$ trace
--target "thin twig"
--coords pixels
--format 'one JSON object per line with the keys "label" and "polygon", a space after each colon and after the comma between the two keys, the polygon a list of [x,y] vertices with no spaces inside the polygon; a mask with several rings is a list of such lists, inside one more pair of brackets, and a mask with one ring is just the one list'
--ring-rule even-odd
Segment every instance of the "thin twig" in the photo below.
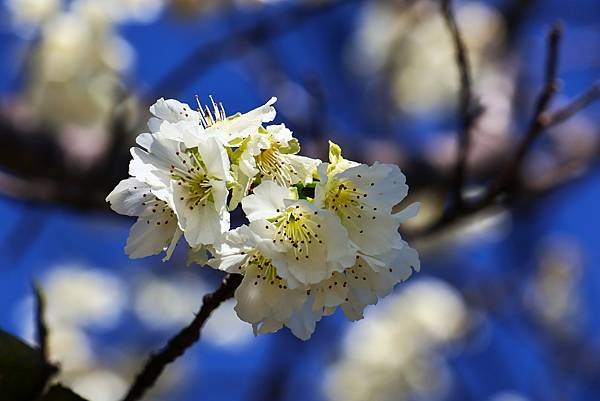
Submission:
{"label": "thin twig", "polygon": [[204,296],[202,305],[199,311],[191,323],[176,335],[170,339],[166,346],[156,353],[151,355],[143,368],[136,378],[126,395],[122,400],[125,401],[135,401],[141,399],[145,392],[153,386],[167,365],[183,355],[186,350],[199,340],[202,327],[211,314],[220,304],[234,295],[234,292],[241,282],[242,276],[235,274],[229,274],[224,279],[219,288],[212,293]]}
{"label": "thin twig", "polygon": [[471,143],[471,131],[475,121],[482,111],[481,106],[473,94],[472,83],[471,68],[467,50],[465,45],[452,8],[452,4],[451,0],[441,0],[441,11],[451,36],[455,52],[456,63],[460,77],[459,110],[461,123],[457,145],[457,160],[454,175],[453,195],[454,208],[461,209],[463,205],[464,201],[462,194],[466,173],[468,157]]}
{"label": "thin twig", "polygon": [[48,361],[48,351],[47,342],[48,330],[47,326],[45,322],[45,297],[40,286],[34,282],[33,287],[36,303],[36,313],[35,317],[36,321],[36,332],[37,340],[39,348],[44,360]]}
{"label": "thin twig", "polygon": [[46,306],[45,297],[41,288],[36,282],[32,283],[36,304],[35,317],[36,333],[38,345],[44,363],[44,367],[41,371],[41,375],[34,399],[42,395],[51,377],[58,372],[58,368],[49,361],[48,340],[48,329],[45,320],[45,308]]}
{"label": "thin twig", "polygon": [[562,28],[559,23],[555,23],[549,32],[544,84],[542,89],[537,98],[533,114],[525,134],[518,146],[515,154],[495,181],[490,186],[488,191],[484,197],[482,202],[488,204],[494,200],[501,192],[514,186],[518,178],[518,173],[524,160],[526,155],[535,141],[548,125],[544,122],[548,118],[543,118],[544,114],[558,90],[559,84],[557,77],[559,58],[559,47],[562,34]]}
{"label": "thin twig", "polygon": [[556,125],[565,121],[600,98],[600,81],[598,81],[585,92],[561,108],[552,112],[543,113],[540,117],[541,124],[546,128]]}

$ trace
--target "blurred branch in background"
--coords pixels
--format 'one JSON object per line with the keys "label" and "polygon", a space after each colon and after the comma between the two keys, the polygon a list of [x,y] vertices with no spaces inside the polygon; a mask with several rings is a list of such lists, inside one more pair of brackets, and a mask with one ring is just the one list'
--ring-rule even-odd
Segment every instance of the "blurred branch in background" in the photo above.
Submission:
{"label": "blurred branch in background", "polygon": [[[538,97],[530,124],[513,157],[503,168],[499,176],[490,178],[492,181],[484,193],[480,198],[461,207],[452,207],[436,221],[418,231],[409,233],[411,237],[428,235],[444,229],[464,217],[471,215],[488,207],[504,203],[511,194],[509,201],[513,201],[549,190],[551,187],[533,189],[528,187],[528,183],[522,183],[520,191],[516,191],[515,187],[521,180],[521,167],[527,154],[540,134],[554,125],[562,122],[600,98],[600,84],[596,83],[583,94],[561,108],[554,111],[547,111],[550,102],[558,89],[557,73],[559,60],[558,50],[562,28],[557,23],[551,28],[548,38],[548,46],[544,85]],[[592,159],[597,158],[600,153],[600,149],[596,149],[592,154]],[[580,162],[586,164],[590,162],[589,158],[584,157]],[[556,185],[561,184],[556,180],[549,180]],[[461,64],[460,58],[457,58],[457,63]],[[502,195],[504,199],[497,201]]]}
{"label": "blurred branch in background", "polygon": [[[524,136],[519,144],[511,162],[506,167],[489,189],[486,198],[494,198],[504,189],[510,190],[510,187],[516,183],[524,159],[527,153],[531,148],[534,142],[547,126],[542,117],[547,110],[555,94],[558,92],[559,84],[557,76],[558,72],[559,54],[559,50],[562,28],[558,23],[555,23],[548,36],[548,45],[544,84],[536,102],[533,114],[527,130]],[[487,199],[484,202],[492,201]]]}
{"label": "blurred branch in background", "polygon": [[460,125],[458,145],[458,151],[453,188],[453,192],[452,207],[459,210],[463,208],[463,190],[465,179],[467,165],[467,161],[471,144],[472,128],[477,118],[484,110],[473,92],[473,86],[471,74],[471,68],[466,48],[452,8],[452,0],[440,0],[441,11],[451,36],[455,51],[456,63],[460,79],[459,104],[460,111],[459,115],[460,121]]}

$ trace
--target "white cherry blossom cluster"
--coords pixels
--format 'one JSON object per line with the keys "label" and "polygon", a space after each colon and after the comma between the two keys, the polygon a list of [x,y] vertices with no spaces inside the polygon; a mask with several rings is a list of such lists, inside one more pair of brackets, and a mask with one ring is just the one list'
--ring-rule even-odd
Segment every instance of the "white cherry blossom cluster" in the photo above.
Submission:
{"label": "white cherry blossom cluster", "polygon": [[[397,166],[388,164],[365,165],[344,159],[338,146],[330,142],[329,163],[298,155],[300,148],[298,141],[284,125],[267,124],[275,119],[274,97],[263,106],[246,113],[227,116],[223,107],[211,99],[212,108],[199,106],[196,110],[176,100],[159,99],[150,109],[153,116],[148,123],[150,132],[138,136],[129,169],[131,177],[120,182],[106,199],[117,213],[139,217],[131,229],[125,250],[130,257],[137,258],[165,252],[165,260],[170,257],[177,243],[183,238],[188,243],[188,261],[245,276],[235,292],[237,314],[243,320],[252,324],[255,333],[274,332],[286,325],[300,339],[308,339],[314,331],[316,322],[340,307],[350,320],[363,318],[364,308],[390,293],[396,283],[405,280],[420,267],[417,253],[399,235],[399,224],[417,213],[418,205],[414,204],[399,212],[392,210],[408,193],[405,177]],[[249,223],[230,229],[230,213],[240,205]]]}

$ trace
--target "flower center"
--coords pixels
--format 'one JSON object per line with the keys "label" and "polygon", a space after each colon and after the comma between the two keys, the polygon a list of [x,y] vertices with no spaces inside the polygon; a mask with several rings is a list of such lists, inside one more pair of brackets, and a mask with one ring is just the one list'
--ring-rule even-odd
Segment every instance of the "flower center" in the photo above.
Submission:
{"label": "flower center", "polygon": [[[178,152],[176,153],[184,165],[189,166],[186,171],[173,165],[170,166],[170,170],[171,178],[177,182],[177,185],[185,185],[187,189],[188,193],[187,199],[191,209],[198,205],[206,206],[206,202],[213,202],[212,189],[212,185],[208,177],[204,171],[203,165],[196,151],[191,149],[184,153],[189,157],[184,157]],[[179,200],[184,200],[183,195]]]}
{"label": "flower center", "polygon": [[353,224],[362,234],[364,230],[360,226],[360,222],[366,214],[369,214],[371,220],[377,218],[372,214],[371,210],[376,211],[378,208],[370,208],[367,202],[368,194],[361,190],[350,180],[333,182],[327,192],[325,198],[325,208],[334,211],[340,218],[343,224]]}
{"label": "flower center", "polygon": [[274,243],[278,241],[281,243],[288,242],[292,244],[293,252],[295,259],[298,260],[302,257],[309,260],[310,254],[310,250],[314,243],[322,244],[323,242],[319,237],[318,232],[322,225],[306,217],[311,213],[317,214],[319,212],[309,212],[301,210],[298,206],[289,208],[274,221],[277,230]]}
{"label": "flower center", "polygon": [[325,199],[325,208],[335,211],[339,214],[347,214],[347,209],[364,209],[368,195],[355,186],[350,180],[342,182],[338,182],[337,184],[331,185],[327,192]]}
{"label": "flower center", "polygon": [[297,170],[288,162],[275,144],[273,144],[270,148],[263,150],[260,154],[255,157],[257,168],[263,176],[274,180],[279,184],[286,187],[291,185],[295,182],[294,177],[297,176]]}

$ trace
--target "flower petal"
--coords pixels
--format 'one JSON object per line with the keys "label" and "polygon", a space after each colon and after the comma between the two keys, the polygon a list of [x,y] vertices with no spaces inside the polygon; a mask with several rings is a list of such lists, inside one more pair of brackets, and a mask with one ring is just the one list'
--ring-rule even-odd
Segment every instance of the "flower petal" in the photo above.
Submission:
{"label": "flower petal", "polygon": [[281,212],[284,208],[284,199],[292,199],[294,195],[292,191],[279,185],[272,181],[264,181],[254,189],[253,194],[246,197],[242,200],[242,207],[249,221],[273,217]]}

